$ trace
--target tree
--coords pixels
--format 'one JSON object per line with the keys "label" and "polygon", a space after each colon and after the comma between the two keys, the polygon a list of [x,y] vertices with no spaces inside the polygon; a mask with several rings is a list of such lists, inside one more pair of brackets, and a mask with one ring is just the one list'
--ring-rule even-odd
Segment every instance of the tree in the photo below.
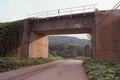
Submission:
{"label": "tree", "polygon": [[87,45],[85,47],[85,56],[91,57],[90,56],[90,47],[91,46]]}
{"label": "tree", "polygon": [[76,57],[77,55],[76,47],[74,45],[70,45],[66,47],[64,51],[65,58],[66,57]]}
{"label": "tree", "polygon": [[65,44],[58,42],[53,42],[49,44],[49,53],[52,54],[54,53],[52,52],[57,52],[55,53],[59,56],[63,56],[63,51],[65,47]]}

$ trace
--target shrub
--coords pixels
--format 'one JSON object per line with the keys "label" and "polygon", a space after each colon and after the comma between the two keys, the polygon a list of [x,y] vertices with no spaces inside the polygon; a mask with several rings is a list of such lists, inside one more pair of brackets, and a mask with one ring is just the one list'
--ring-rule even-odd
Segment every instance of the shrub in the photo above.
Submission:
{"label": "shrub", "polygon": [[63,59],[60,57],[55,57],[41,58],[31,58],[29,59],[25,58],[27,59],[19,58],[21,59],[10,57],[0,57],[0,72],[2,72],[11,70],[19,68],[19,67],[28,66],[34,65],[41,64],[53,61],[59,59]]}
{"label": "shrub", "polygon": [[[90,60],[92,61],[87,61],[85,65],[85,67],[86,71],[91,79],[92,80],[94,77],[94,79],[99,78],[104,78],[106,80],[115,80],[116,77],[119,77],[120,80],[120,72],[119,68],[120,67],[116,67],[120,65],[120,64],[117,64],[113,62],[111,62],[100,60],[95,60],[97,61],[93,60]],[[119,72],[115,72],[118,71],[119,71]]]}
{"label": "shrub", "polygon": [[[21,38],[22,34],[22,30],[23,30],[22,24],[23,26],[22,21],[17,21],[15,22],[5,23],[1,23],[0,26],[0,56],[4,57],[9,56],[15,55],[16,52],[17,54],[17,50],[15,50],[19,47],[22,36]],[[14,49],[14,53],[13,51]]]}
{"label": "shrub", "polygon": [[86,72],[87,73],[90,80],[120,80],[120,63],[118,62],[107,61],[98,59],[93,59],[85,57],[81,57],[77,59],[81,59],[85,61],[84,67]]}

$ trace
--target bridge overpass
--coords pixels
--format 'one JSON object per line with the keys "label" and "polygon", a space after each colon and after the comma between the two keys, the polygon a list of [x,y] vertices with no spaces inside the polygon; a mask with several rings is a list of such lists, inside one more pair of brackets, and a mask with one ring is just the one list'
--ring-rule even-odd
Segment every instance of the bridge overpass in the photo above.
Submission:
{"label": "bridge overpass", "polygon": [[[58,15],[52,16],[48,16],[48,14],[47,13],[47,17],[33,18],[26,19],[24,22],[24,27],[22,39],[22,43],[20,47],[20,51],[19,53],[21,57],[27,57],[31,58],[42,57],[48,57],[48,35],[65,34],[73,34],[90,33],[92,36],[92,52],[91,56],[94,57],[98,57],[108,59],[113,59],[113,55],[115,57],[114,60],[120,60],[120,57],[116,57],[119,56],[120,56],[120,49],[116,47],[119,46],[120,46],[120,38],[118,37],[117,37],[120,32],[120,31],[116,30],[117,29],[118,29],[120,25],[119,20],[120,18],[114,14],[109,14],[109,16],[103,20],[104,16],[108,15],[109,10],[103,11],[98,11],[98,10],[94,8],[94,11],[85,11],[85,7],[83,7],[84,12],[77,12],[74,14],[68,14],[60,15],[60,10],[56,10],[58,11]],[[115,40],[118,42],[116,44],[112,42]],[[101,23],[99,22],[104,21]],[[117,51],[117,53],[114,52]],[[114,34],[114,39],[113,37]],[[114,26],[113,24],[114,22]],[[114,44],[114,48],[113,46]],[[71,12],[71,9],[70,10]]]}

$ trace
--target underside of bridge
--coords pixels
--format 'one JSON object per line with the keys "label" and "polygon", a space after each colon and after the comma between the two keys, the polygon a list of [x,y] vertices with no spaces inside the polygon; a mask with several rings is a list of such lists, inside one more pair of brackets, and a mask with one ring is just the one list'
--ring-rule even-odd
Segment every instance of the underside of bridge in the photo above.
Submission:
{"label": "underside of bridge", "polygon": [[29,55],[27,55],[31,58],[42,57],[48,57],[48,48],[49,44],[48,41],[49,43],[48,39],[48,35],[52,35],[63,34],[76,34],[87,33],[91,33],[91,30],[86,28],[82,28],[84,29],[70,29],[66,30],[68,29],[64,30],[56,30],[50,31],[36,32],[32,32],[31,37],[31,41],[29,47]]}

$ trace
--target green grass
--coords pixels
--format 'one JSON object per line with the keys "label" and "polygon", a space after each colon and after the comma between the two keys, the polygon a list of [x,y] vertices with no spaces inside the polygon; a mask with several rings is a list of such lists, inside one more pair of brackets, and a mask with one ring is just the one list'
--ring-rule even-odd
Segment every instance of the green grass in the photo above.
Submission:
{"label": "green grass", "polygon": [[53,57],[51,56],[47,58],[35,58],[25,59],[19,58],[21,59],[10,57],[0,57],[0,72],[3,72],[12,70],[17,69],[21,67],[34,65],[41,64],[53,61],[60,59],[62,58],[60,57]]}
{"label": "green grass", "polygon": [[120,80],[120,62],[104,61],[106,60],[93,59],[86,57],[79,57],[75,59],[80,59],[84,60],[85,64],[84,62],[84,67],[87,74],[88,74],[89,80]]}

